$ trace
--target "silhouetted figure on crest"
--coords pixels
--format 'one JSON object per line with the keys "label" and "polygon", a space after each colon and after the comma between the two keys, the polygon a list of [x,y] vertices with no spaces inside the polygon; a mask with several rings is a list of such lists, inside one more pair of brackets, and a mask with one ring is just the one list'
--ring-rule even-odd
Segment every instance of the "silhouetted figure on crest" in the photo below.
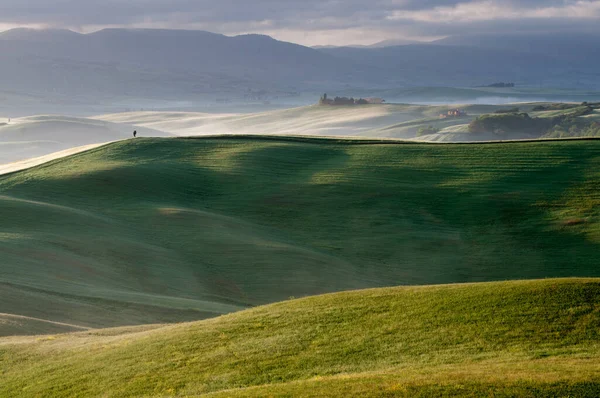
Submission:
{"label": "silhouetted figure on crest", "polygon": [[133,134],[134,139],[137,135],[137,131],[134,131]]}

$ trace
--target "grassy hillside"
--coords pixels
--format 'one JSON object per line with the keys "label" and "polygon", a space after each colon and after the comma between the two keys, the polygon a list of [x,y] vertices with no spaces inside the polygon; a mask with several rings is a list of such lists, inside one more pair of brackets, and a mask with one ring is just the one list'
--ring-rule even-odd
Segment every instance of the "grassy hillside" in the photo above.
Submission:
{"label": "grassy hillside", "polygon": [[[402,285],[571,276],[600,276],[597,260],[600,253],[599,178],[600,141],[578,141],[461,145],[402,144],[303,138],[217,137],[201,139],[140,139],[115,143],[0,178],[0,312],[86,327],[98,327],[194,320],[289,298],[350,289]],[[0,327],[0,334],[14,334]]]}
{"label": "grassy hillside", "polygon": [[592,397],[600,395],[600,280],[564,279],[554,280],[379,289],[342,293],[280,303],[196,323],[98,331],[30,338],[0,338],[0,396],[195,396],[201,394],[220,397],[305,396],[469,396]]}

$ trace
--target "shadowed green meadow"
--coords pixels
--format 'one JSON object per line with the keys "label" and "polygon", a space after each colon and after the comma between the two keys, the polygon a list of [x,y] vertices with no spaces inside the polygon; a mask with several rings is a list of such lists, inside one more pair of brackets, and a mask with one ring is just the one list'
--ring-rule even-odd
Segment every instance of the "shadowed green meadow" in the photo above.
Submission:
{"label": "shadowed green meadow", "polygon": [[600,141],[588,140],[455,145],[302,138],[245,137],[188,139],[138,139],[115,143],[0,178],[0,312],[91,328],[196,320],[290,298],[358,288],[558,277],[600,277],[597,261],[600,253]]}

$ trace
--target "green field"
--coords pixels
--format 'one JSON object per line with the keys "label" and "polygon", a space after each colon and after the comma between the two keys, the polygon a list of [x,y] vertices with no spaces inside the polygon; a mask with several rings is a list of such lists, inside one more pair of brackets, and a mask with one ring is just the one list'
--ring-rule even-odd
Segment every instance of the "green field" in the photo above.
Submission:
{"label": "green field", "polygon": [[333,294],[279,303],[196,323],[83,332],[74,334],[0,339],[0,396],[12,397],[21,396],[101,396],[138,397],[192,396],[237,397],[295,396],[428,397],[432,396],[499,397],[597,397],[600,393],[600,279],[563,279],[558,280],[488,283],[442,286],[389,288]]}
{"label": "green field", "polygon": [[[48,333],[54,333],[57,323],[92,328],[197,320],[285,299],[358,288],[557,277],[599,277],[600,231],[600,140],[551,141],[502,144],[443,145],[302,138],[212,137],[200,139],[141,139],[118,142],[0,178],[0,312],[48,321]],[[0,322],[0,335],[44,333],[43,323],[26,319],[17,327],[14,322]],[[27,332],[29,322],[36,324]]]}

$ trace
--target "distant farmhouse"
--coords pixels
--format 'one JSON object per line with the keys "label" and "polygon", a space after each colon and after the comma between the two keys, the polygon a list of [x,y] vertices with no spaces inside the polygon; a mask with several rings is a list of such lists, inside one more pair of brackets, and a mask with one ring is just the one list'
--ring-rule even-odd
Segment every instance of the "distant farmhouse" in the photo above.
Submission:
{"label": "distant farmhouse", "polygon": [[439,115],[440,119],[453,118],[455,118],[467,116],[466,112],[459,109],[452,109],[447,111],[447,113],[443,113]]}
{"label": "distant farmhouse", "polygon": [[385,100],[381,98],[374,97],[370,97],[365,99],[369,104],[381,104],[385,103]]}
{"label": "distant farmhouse", "polygon": [[365,99],[361,98],[357,99],[345,97],[337,97],[337,96],[332,99],[325,93],[319,100],[319,105],[356,105],[377,104],[381,104],[385,103],[385,100],[381,98],[370,97]]}

